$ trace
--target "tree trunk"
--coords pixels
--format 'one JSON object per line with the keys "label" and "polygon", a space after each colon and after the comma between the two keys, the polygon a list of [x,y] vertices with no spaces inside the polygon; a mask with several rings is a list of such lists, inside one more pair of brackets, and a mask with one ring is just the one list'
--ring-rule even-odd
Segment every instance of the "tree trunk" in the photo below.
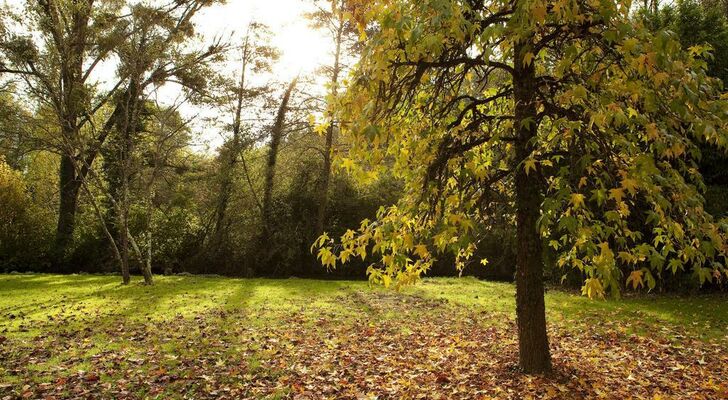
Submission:
{"label": "tree trunk", "polygon": [[272,248],[271,244],[272,234],[272,198],[277,160],[278,153],[284,130],[285,117],[288,107],[291,94],[299,78],[295,78],[289,85],[281,101],[271,133],[271,141],[269,147],[265,176],[265,182],[262,207],[262,219],[263,231],[261,237],[261,244],[265,249],[265,258],[262,265],[267,268],[271,266],[269,264],[272,257]]}
{"label": "tree trunk", "polygon": [[122,145],[122,156],[120,161],[122,165],[121,194],[121,199],[118,212],[119,212],[117,220],[119,222],[120,250],[122,258],[122,271],[123,284],[129,284],[130,280],[129,253],[129,232],[128,227],[129,205],[128,172],[128,165],[127,161],[128,155],[127,139],[125,134]]}
{"label": "tree trunk", "polygon": [[60,200],[53,261],[59,272],[65,272],[65,263],[68,251],[73,242],[73,237],[75,226],[75,217],[77,208],[80,185],[80,181],[76,178],[76,174],[74,161],[70,155],[65,155],[61,157],[59,172],[59,186]]}
{"label": "tree trunk", "polygon": [[333,120],[326,133],[326,138],[324,152],[323,168],[318,196],[318,205],[315,236],[321,235],[324,231],[325,227],[326,214],[328,205],[328,194],[330,185],[332,170],[332,153],[334,129]]}
{"label": "tree trunk", "polygon": [[533,63],[523,66],[524,56],[528,50],[522,42],[515,46],[514,72],[513,76],[515,111],[514,128],[516,132],[515,148],[517,165],[515,175],[517,237],[516,307],[519,342],[519,356],[520,366],[525,373],[544,373],[551,370],[551,360],[546,328],[541,240],[537,222],[540,215],[541,194],[539,190],[540,184],[537,171],[527,172],[520,163],[531,155],[532,147],[531,139],[537,135],[536,81]]}
{"label": "tree trunk", "polygon": [[146,257],[143,267],[142,265],[142,272],[144,279],[146,285],[153,285],[154,283],[152,272],[152,247],[153,243],[151,226],[150,228],[149,226],[147,234],[147,241],[148,239]]}
{"label": "tree trunk", "polygon": [[241,136],[243,103],[245,96],[245,80],[249,54],[249,38],[250,32],[247,33],[243,48],[243,54],[241,63],[240,80],[236,95],[236,105],[232,131],[233,135],[227,155],[223,152],[222,156],[220,173],[221,177],[220,189],[216,211],[216,220],[214,230],[214,244],[219,249],[222,243],[223,237],[223,231],[227,209],[232,192],[233,180],[232,176],[236,160],[241,149]]}
{"label": "tree trunk", "polygon": [[[324,161],[320,187],[319,189],[318,202],[319,206],[317,211],[316,228],[315,235],[320,235],[324,232],[327,208],[328,206],[328,195],[332,171],[332,155],[333,141],[335,130],[335,112],[329,109],[329,114],[330,122],[326,132],[325,148],[323,150]],[[333,97],[337,96],[340,67],[341,48],[344,29],[344,19],[343,12],[340,8],[338,11],[338,19],[337,34],[335,40],[334,64],[330,83]]]}
{"label": "tree trunk", "polygon": [[[122,99],[122,112],[120,124],[116,127],[120,136],[119,161],[118,159],[121,175],[120,200],[117,205],[120,243],[120,251],[122,258],[122,276],[124,284],[129,284],[130,277],[129,255],[131,237],[128,223],[131,197],[130,189],[131,162],[133,147],[133,142],[139,120],[139,110],[140,104],[138,79],[131,79],[125,99]],[[135,243],[133,243],[139,262],[144,263],[141,254]]]}
{"label": "tree trunk", "polygon": [[147,250],[145,260],[142,266],[142,273],[144,277],[145,284],[150,285],[154,284],[152,273],[153,233],[153,226],[152,222],[153,218],[153,198],[152,185],[156,174],[153,172],[149,183],[147,195],[147,208],[146,212],[147,226]]}
{"label": "tree trunk", "polygon": [[123,228],[126,226],[125,217],[120,215],[119,222],[122,226],[119,233],[120,237],[119,244],[119,251],[121,255],[121,265],[122,283],[127,286],[130,282],[129,254],[129,249],[128,236],[127,231]]}

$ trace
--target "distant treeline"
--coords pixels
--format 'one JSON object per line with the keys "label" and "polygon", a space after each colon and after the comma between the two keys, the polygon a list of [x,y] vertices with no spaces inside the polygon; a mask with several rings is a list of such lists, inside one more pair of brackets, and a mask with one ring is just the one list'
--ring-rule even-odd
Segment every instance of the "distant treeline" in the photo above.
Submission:
{"label": "distant treeline", "polygon": [[[345,7],[309,15],[313,25],[331,33],[337,54],[319,75],[283,83],[269,77],[271,64],[279,58],[265,27],[253,23],[241,43],[214,43],[194,48],[192,16],[210,2],[198,0],[178,0],[174,6],[128,5],[133,12],[122,15],[115,2],[99,1],[90,9],[29,7],[34,17],[22,19],[25,32],[40,40],[12,32],[14,15],[3,15],[0,32],[0,272],[112,272],[154,274],[194,273],[239,276],[299,276],[364,278],[369,261],[357,260],[327,272],[311,245],[325,232],[334,239],[359,226],[363,219],[374,219],[380,207],[395,204],[402,194],[403,183],[393,176],[352,177],[347,167],[334,156],[346,153],[346,143],[340,143],[335,97],[360,48],[358,30],[344,17]],[[707,70],[724,81],[728,75],[728,34],[723,3],[710,7],[686,0],[642,15],[655,28],[670,27],[687,47],[708,41],[715,51]],[[515,270],[515,228],[513,204],[506,201],[489,226],[476,227],[478,251],[463,273],[485,278],[511,281]],[[728,157],[704,145],[700,169],[704,177],[707,210],[718,218],[728,216]],[[94,60],[117,60],[117,85],[106,91],[86,79],[99,64]],[[583,277],[558,269],[545,241],[546,280],[557,283],[580,285]],[[219,109],[218,120],[199,125],[179,111],[182,104]],[[456,275],[452,257],[444,253],[434,264],[431,275]],[[179,103],[159,103],[152,94],[169,84],[181,92]],[[200,151],[193,143],[223,132],[224,143],[214,151]],[[661,279],[658,286],[663,289],[694,287],[679,274]],[[232,77],[221,73],[220,62],[233,62],[239,67]]]}

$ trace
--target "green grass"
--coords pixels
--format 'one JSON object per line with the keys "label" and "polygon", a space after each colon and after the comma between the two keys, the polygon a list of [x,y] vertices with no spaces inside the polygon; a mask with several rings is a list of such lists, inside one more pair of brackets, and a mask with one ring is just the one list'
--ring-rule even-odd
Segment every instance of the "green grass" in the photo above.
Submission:
{"label": "green grass", "polygon": [[143,286],[139,280],[128,286],[120,285],[119,278],[112,276],[88,275],[33,275],[0,275],[0,293],[4,294],[0,299],[0,316],[4,317],[1,327],[17,333],[22,326],[37,334],[36,323],[57,320],[85,320],[107,317],[114,320],[138,321],[167,319],[175,316],[190,317],[214,308],[258,310],[271,310],[291,308],[305,299],[309,305],[317,307],[329,304],[337,293],[356,288],[366,288],[365,282],[282,280],[255,279],[251,280],[205,277],[157,277],[155,286]]}
{"label": "green grass", "polygon": [[[354,315],[358,312],[373,313],[365,303],[348,309],[339,302],[341,297],[357,291],[387,291],[360,281],[332,281],[293,279],[280,280],[182,276],[157,277],[155,286],[144,286],[137,281],[126,287],[119,284],[119,277],[95,275],[34,275],[0,275],[0,330],[9,335],[33,336],[58,321],[81,328],[89,321],[115,323],[122,321],[161,321],[175,316],[190,317],[213,309],[244,310],[253,315],[259,315],[258,322],[268,323],[266,315],[299,309],[314,312]],[[578,321],[622,323],[639,331],[669,328],[678,328],[703,339],[723,338],[728,331],[728,298],[724,295],[696,295],[691,297],[647,295],[614,300],[593,300],[571,293],[552,290],[547,293],[546,300],[549,319],[555,321]],[[425,280],[416,286],[404,289],[403,293],[477,309],[513,318],[515,306],[513,284],[481,281],[470,278],[435,278]],[[380,318],[396,317],[386,312],[377,314]]]}
{"label": "green grass", "polygon": [[[191,397],[210,389],[196,377],[210,374],[220,386],[263,381],[263,393],[281,397],[301,387],[289,385],[292,363],[312,360],[295,359],[301,343],[330,352],[360,342],[375,353],[381,349],[368,339],[372,329],[381,337],[416,338],[447,325],[455,337],[465,337],[474,323],[486,330],[491,326],[507,338],[502,344],[493,344],[493,356],[500,356],[499,345],[512,350],[515,343],[511,335],[515,311],[514,288],[512,284],[480,281],[472,278],[434,278],[397,292],[359,281],[243,279],[185,276],[157,277],[155,286],[144,286],[139,279],[124,287],[115,275],[27,275],[0,275],[0,350],[5,349],[7,368],[0,353],[0,395],[4,384],[16,388],[28,385],[39,388],[62,377],[82,382],[87,371],[99,371],[101,385],[127,380],[126,388],[136,388],[135,397],[175,397],[178,389],[190,390]],[[712,349],[723,348],[728,338],[728,297],[720,294],[687,297],[650,295],[634,296],[619,300],[591,300],[572,293],[550,290],[546,297],[548,321],[554,335],[593,340],[591,347],[600,343],[591,336],[596,333],[643,336],[679,345],[695,339]],[[187,376],[176,388],[163,389],[165,385],[130,381],[126,378],[164,376],[172,373]],[[104,396],[115,396],[112,384]],[[362,335],[351,340],[350,331]],[[247,388],[244,393],[255,393],[255,388]],[[46,389],[36,389],[39,397]]]}
{"label": "green grass", "polygon": [[[700,339],[719,339],[728,338],[728,296],[724,294],[701,294],[690,296],[647,294],[634,295],[619,299],[591,299],[574,293],[557,290],[549,290],[546,296],[546,307],[549,320],[556,323],[576,323],[576,327],[581,327],[585,322],[591,326],[610,325],[620,325],[631,332],[646,333],[673,330],[683,331]],[[431,298],[442,298],[460,305],[498,312],[512,316],[515,309],[514,287],[512,284],[480,281],[470,278],[438,278],[425,280],[410,291]]]}

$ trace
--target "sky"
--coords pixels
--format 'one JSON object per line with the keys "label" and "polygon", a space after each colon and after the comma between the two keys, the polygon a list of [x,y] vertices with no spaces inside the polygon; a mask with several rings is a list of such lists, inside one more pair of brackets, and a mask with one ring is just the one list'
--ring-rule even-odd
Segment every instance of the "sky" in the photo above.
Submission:
{"label": "sky", "polygon": [[311,10],[311,3],[306,0],[228,0],[227,4],[217,5],[204,10],[196,17],[200,33],[205,37],[211,40],[217,35],[225,35],[234,34],[234,37],[240,37],[245,31],[251,19],[269,26],[273,34],[273,44],[281,50],[282,56],[279,62],[274,69],[275,74],[285,80],[289,80],[299,73],[311,72],[322,60],[328,58],[332,45],[321,33],[309,28],[307,20],[302,16],[305,12]]}
{"label": "sky", "polygon": [[[321,32],[311,28],[304,14],[314,8],[309,0],[229,0],[224,4],[216,5],[201,11],[195,18],[199,32],[204,40],[211,41],[219,36],[232,38],[233,42],[242,37],[251,21],[261,22],[267,25],[272,33],[272,45],[280,49],[281,57],[273,67],[272,76],[280,82],[288,82],[298,75],[305,75],[312,72],[323,63],[332,58],[333,42]],[[212,150],[222,144],[225,133],[208,127],[198,147]],[[197,110],[188,107],[187,113],[199,112],[203,115],[210,116],[215,110]],[[233,57],[229,73],[238,76],[237,64]],[[270,79],[267,75],[259,79]]]}
{"label": "sky", "polygon": [[[257,79],[268,79],[272,77],[281,82],[290,81],[293,77],[310,73],[323,63],[330,59],[333,45],[322,33],[311,28],[303,15],[313,7],[310,0],[228,0],[223,4],[218,4],[202,10],[194,17],[200,39],[204,43],[210,43],[219,37],[230,39],[233,44],[240,42],[250,22],[254,21],[266,24],[272,33],[272,44],[280,50],[282,56],[274,66],[272,75]],[[206,117],[210,117],[219,110],[201,109],[191,105],[186,105],[180,109],[186,118],[197,116],[200,120],[192,125],[203,134],[196,146],[201,151],[213,150],[222,143],[225,133],[215,128],[204,127],[201,121]],[[179,97],[179,88],[168,86],[159,91],[158,98],[161,103],[170,103]],[[102,83],[114,82],[114,68],[112,64],[99,69],[97,80]],[[20,11],[27,0],[0,0],[0,4],[7,4]],[[226,67],[228,73],[237,76],[236,68],[237,64],[233,59]],[[159,0],[147,0],[153,2]]]}

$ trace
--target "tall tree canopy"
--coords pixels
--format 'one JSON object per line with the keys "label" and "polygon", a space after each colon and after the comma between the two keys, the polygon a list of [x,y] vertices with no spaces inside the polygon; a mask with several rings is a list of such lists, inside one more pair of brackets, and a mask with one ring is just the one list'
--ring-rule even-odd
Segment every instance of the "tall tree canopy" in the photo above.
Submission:
{"label": "tall tree canopy", "polygon": [[[57,121],[57,128],[49,136],[47,145],[61,156],[59,167],[59,190],[60,196],[56,240],[55,262],[62,265],[72,244],[80,190],[100,150],[115,127],[123,131],[137,112],[129,104],[134,103],[150,88],[173,82],[193,91],[203,90],[207,83],[208,64],[224,49],[219,43],[200,49],[190,48],[189,44],[195,37],[195,27],[192,18],[202,8],[214,4],[215,0],[183,0],[161,5],[149,5],[144,2],[132,5],[120,0],[39,0],[26,2],[25,18],[8,13],[0,17],[0,75],[14,76],[23,86],[29,99],[35,101],[40,109],[48,110]],[[114,62],[113,55],[118,56],[117,73],[110,85],[102,85],[99,79],[103,66]]]}
{"label": "tall tree canopy", "polygon": [[476,224],[488,224],[497,203],[514,203],[513,221],[517,226],[517,311],[521,367],[527,372],[546,372],[551,365],[545,325],[542,244],[557,250],[559,267],[580,269],[585,277],[583,293],[592,297],[618,292],[624,284],[652,287],[663,273],[690,269],[700,282],[728,278],[725,267],[728,225],[716,222],[703,208],[703,183],[696,164],[701,155],[696,143],[709,142],[724,150],[727,144],[728,98],[721,96],[716,79],[706,76],[708,49],[696,45],[686,52],[667,30],[654,33],[630,18],[631,2],[606,0],[394,0],[360,1],[354,16],[361,27],[372,31],[344,102],[346,126],[343,132],[352,149],[349,157],[341,160],[342,166],[363,179],[375,176],[379,168],[390,168],[406,183],[407,193],[396,206],[381,210],[376,221],[363,221],[358,230],[349,231],[334,245],[325,234],[318,240],[320,259],[329,267],[372,252],[379,258],[367,271],[374,282],[407,284],[430,269],[436,252],[452,252],[460,269],[470,262],[477,247]]}

